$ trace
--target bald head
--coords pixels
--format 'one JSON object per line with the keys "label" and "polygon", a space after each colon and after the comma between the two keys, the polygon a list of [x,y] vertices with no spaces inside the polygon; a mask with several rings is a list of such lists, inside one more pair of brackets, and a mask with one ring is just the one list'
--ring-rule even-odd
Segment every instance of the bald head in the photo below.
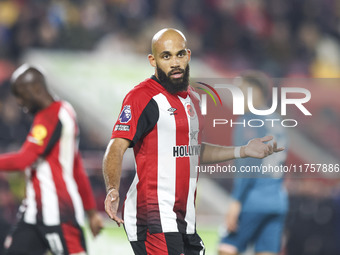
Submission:
{"label": "bald head", "polygon": [[11,88],[13,93],[16,97],[19,104],[23,107],[26,112],[30,112],[35,113],[41,109],[43,109],[50,105],[54,100],[47,90],[45,78],[42,72],[37,68],[28,64],[24,64],[14,71],[11,78]]}
{"label": "bald head", "polygon": [[149,62],[155,69],[155,75],[163,87],[165,87],[167,91],[173,94],[178,92],[187,90],[189,81],[189,63],[191,55],[191,51],[187,47],[187,42],[185,37],[181,31],[171,28],[165,28],[155,34],[152,40],[152,54],[148,55]]}
{"label": "bald head", "polygon": [[181,43],[185,49],[187,46],[187,41],[183,33],[180,31],[176,29],[170,28],[164,28],[156,33],[153,37],[152,40],[151,48],[152,50],[152,54],[156,54],[164,45],[172,43]]}
{"label": "bald head", "polygon": [[40,87],[45,89],[46,91],[46,84],[44,76],[41,71],[37,68],[27,64],[24,64],[14,71],[11,78],[11,84],[13,93],[15,94],[18,88],[25,86],[32,86],[33,84]]}

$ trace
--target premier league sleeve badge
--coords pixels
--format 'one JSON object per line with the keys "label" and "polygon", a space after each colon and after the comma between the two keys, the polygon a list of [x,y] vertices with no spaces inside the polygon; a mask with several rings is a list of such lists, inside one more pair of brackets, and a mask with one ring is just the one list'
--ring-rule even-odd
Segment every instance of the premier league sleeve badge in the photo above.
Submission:
{"label": "premier league sleeve badge", "polygon": [[125,105],[123,108],[119,117],[119,121],[122,123],[127,123],[131,120],[132,116],[131,109],[130,105]]}

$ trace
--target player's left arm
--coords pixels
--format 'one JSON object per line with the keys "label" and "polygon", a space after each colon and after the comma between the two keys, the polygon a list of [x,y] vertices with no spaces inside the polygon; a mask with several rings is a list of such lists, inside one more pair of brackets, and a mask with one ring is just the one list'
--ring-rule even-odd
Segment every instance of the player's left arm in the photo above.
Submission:
{"label": "player's left arm", "polygon": [[[241,146],[240,151],[240,157],[243,158],[247,157],[260,158],[264,158],[274,153],[284,150],[283,147],[278,148],[276,143],[274,140],[273,144],[267,143],[274,138],[271,136],[266,136],[261,138],[256,138],[249,141],[247,145]],[[203,144],[201,155],[201,163],[206,164],[212,163],[216,163],[230,160],[235,158],[235,147],[228,147],[209,144]]]}
{"label": "player's left arm", "polygon": [[82,161],[79,151],[76,155],[74,162],[74,177],[77,183],[79,193],[81,197],[83,204],[85,210],[88,217],[90,228],[92,233],[94,237],[98,235],[103,227],[104,226],[102,217],[99,213],[96,208],[96,204],[94,196],[88,177],[85,172]]}

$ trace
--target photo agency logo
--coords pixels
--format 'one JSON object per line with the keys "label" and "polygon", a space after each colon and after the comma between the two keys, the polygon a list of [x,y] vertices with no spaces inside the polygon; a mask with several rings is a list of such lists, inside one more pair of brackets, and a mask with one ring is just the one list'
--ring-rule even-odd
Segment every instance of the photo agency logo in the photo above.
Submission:
{"label": "photo agency logo", "polygon": [[[283,118],[287,116],[287,106],[291,105],[301,111],[304,116],[312,116],[311,112],[306,108],[305,104],[311,100],[311,93],[308,89],[299,87],[281,87],[280,89],[276,87],[271,88],[270,94],[271,96],[271,101],[266,109],[256,109],[254,105],[253,98],[253,87],[248,87],[246,92],[247,96],[244,93],[241,88],[236,85],[228,83],[217,83],[212,86],[202,82],[195,82],[205,87],[195,87],[207,93],[201,95],[201,111],[202,115],[207,115],[207,94],[211,97],[217,107],[217,103],[212,93],[207,89],[209,89],[215,93],[222,107],[223,105],[220,95],[230,94],[232,98],[232,114],[238,116],[245,114],[245,105],[252,114],[259,116],[266,116],[270,117],[273,113],[277,111],[280,101],[280,110],[278,113],[281,115],[282,119],[270,118],[253,119],[239,123],[240,122],[235,122],[231,119],[213,119],[213,126],[229,124],[232,126],[238,124],[247,125],[251,127],[259,127],[263,126],[265,122],[269,122],[273,128],[277,123],[285,127],[294,127],[298,125],[298,120],[296,119]],[[220,94],[215,90],[218,89]],[[227,93],[223,92],[227,90]]]}
{"label": "photo agency logo", "polygon": [[[216,107],[217,105],[217,103],[214,97],[210,91],[208,89],[212,90],[217,97],[221,105],[222,106],[223,106],[222,101],[217,91],[211,86],[205,83],[201,82],[197,82],[197,83],[204,87],[197,87],[196,88],[201,90],[207,93],[212,99]],[[207,113],[207,96],[206,94],[202,94],[201,97],[201,111],[202,115],[206,115]],[[203,88],[205,87],[207,88]]]}

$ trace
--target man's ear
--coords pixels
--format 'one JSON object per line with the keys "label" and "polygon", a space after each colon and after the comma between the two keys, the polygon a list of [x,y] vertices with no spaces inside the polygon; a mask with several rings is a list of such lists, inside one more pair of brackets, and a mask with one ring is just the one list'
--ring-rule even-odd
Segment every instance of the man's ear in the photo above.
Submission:
{"label": "man's ear", "polygon": [[189,49],[187,49],[188,61],[190,61],[191,57],[191,50]]}
{"label": "man's ear", "polygon": [[148,57],[149,63],[150,61],[151,66],[156,67],[156,62],[154,56],[151,54],[149,54]]}

